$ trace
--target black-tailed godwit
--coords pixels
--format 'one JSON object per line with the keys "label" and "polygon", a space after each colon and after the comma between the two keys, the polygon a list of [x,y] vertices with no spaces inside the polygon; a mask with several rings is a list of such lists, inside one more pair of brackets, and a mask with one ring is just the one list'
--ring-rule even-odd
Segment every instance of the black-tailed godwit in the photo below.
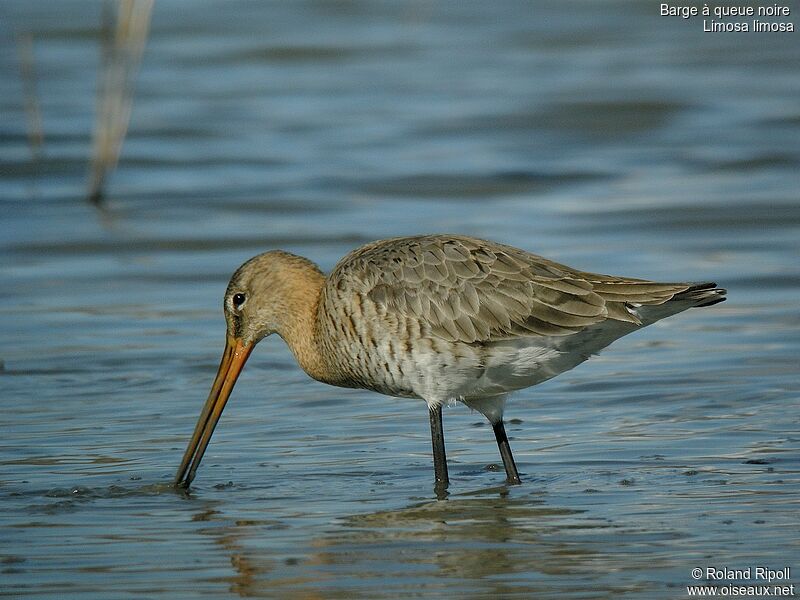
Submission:
{"label": "black-tailed godwit", "polygon": [[584,272],[507,245],[456,235],[429,235],[376,241],[355,250],[344,257],[327,277],[308,259],[277,250],[263,253],[247,261],[233,274],[224,297],[227,338],[221,364],[175,479],[178,484],[189,486],[241,370],[258,341],[275,332],[283,338],[306,373],[318,381],[337,386],[368,389],[391,396],[424,399],[429,410],[436,484],[441,488],[449,483],[442,425],[442,405],[455,399],[484,414],[492,425],[509,483],[520,481],[502,421],[507,393],[536,385],[576,366],[620,337],[688,308],[708,306],[724,301],[726,292],[714,283],[664,283]]}

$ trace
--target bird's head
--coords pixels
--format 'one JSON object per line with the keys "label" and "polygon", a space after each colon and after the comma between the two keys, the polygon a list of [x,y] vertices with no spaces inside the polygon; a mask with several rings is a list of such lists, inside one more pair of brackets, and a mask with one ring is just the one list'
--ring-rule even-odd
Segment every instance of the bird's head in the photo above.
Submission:
{"label": "bird's head", "polygon": [[229,283],[224,298],[223,304],[228,336],[239,341],[243,347],[248,348],[274,332],[284,337],[287,329],[292,327],[293,321],[298,315],[298,311],[319,286],[319,281],[324,277],[316,265],[302,257],[278,250],[273,250],[253,257],[236,270]]}
{"label": "bird's head", "polygon": [[276,333],[289,340],[300,330],[308,328],[313,317],[309,310],[319,293],[324,276],[310,260],[282,251],[274,250],[255,256],[238,268],[231,278],[224,297],[223,306],[227,327],[226,344],[217,374],[176,477],[175,484],[188,486],[193,479],[217,422],[237,380],[250,354],[257,343],[269,334]]}

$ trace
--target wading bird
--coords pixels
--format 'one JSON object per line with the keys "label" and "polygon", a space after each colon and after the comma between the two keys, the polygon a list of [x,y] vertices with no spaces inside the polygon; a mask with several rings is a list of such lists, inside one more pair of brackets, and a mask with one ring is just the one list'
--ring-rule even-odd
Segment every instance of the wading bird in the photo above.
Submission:
{"label": "wading bird", "polygon": [[258,341],[275,332],[283,338],[306,373],[318,381],[337,386],[368,389],[391,396],[424,399],[429,410],[435,477],[438,488],[447,487],[448,477],[442,422],[442,405],[455,399],[482,413],[492,425],[509,484],[520,481],[502,420],[507,393],[543,382],[578,365],[620,337],[688,308],[708,306],[724,301],[726,291],[711,283],[664,283],[584,272],[507,245],[456,235],[430,235],[382,240],[362,246],[345,256],[326,277],[311,260],[276,249],[247,260],[232,276],[222,303],[228,330],[220,367],[176,476],[176,484],[189,486],[241,370]]}

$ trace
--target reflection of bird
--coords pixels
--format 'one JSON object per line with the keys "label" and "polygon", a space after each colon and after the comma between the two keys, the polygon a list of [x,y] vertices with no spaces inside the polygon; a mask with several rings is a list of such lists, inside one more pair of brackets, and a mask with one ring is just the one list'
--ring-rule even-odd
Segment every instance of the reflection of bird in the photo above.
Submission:
{"label": "reflection of bird", "polygon": [[233,274],[224,298],[227,340],[219,370],[178,472],[175,483],[188,485],[193,479],[216,424],[240,372],[256,343],[275,332],[285,340],[302,368],[316,380],[338,386],[373,390],[387,395],[425,399],[429,409],[436,482],[441,487],[448,483],[441,405],[455,399],[484,414],[492,425],[510,484],[520,482],[502,421],[506,393],[540,383],[572,368],[623,335],[692,307],[709,306],[725,300],[725,291],[712,283],[662,283],[582,272],[513,247],[463,236],[432,235],[383,240],[366,245],[345,256],[327,277],[310,260],[281,251],[266,252],[247,261]]}

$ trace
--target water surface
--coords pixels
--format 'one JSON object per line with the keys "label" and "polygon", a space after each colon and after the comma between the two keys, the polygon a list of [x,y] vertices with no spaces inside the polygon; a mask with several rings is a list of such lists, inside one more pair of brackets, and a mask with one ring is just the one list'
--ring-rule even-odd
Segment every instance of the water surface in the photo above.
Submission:
{"label": "water surface", "polygon": [[[800,288],[800,83],[798,34],[702,34],[700,23],[658,17],[655,2],[430,3],[212,2],[188,4],[158,1],[139,79],[130,131],[103,210],[83,202],[98,59],[99,4],[4,2],[0,36],[0,177],[1,227],[0,368],[5,412],[0,447],[0,595],[18,598],[442,598],[684,598],[694,566],[800,568],[798,559]],[[589,270],[668,280],[715,280],[729,289],[728,303],[676,317],[628,337],[571,373],[515,395],[507,411],[508,431],[525,484],[506,487],[490,427],[461,405],[444,411],[452,483],[447,501],[435,500],[427,420],[422,403],[318,385],[300,371],[279,338],[260,344],[238,385],[189,494],[169,485],[211,382],[225,338],[220,302],[232,269],[257,252],[278,247],[310,257],[326,269],[358,244],[383,237],[439,231],[461,232],[516,245]],[[33,35],[45,144],[38,160],[30,155],[15,33]]]}

